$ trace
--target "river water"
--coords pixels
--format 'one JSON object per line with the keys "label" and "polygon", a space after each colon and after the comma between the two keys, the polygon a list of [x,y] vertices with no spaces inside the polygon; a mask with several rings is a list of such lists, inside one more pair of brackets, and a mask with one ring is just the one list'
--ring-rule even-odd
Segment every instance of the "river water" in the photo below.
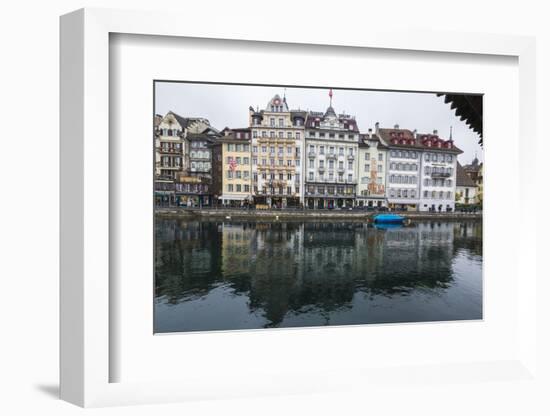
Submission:
{"label": "river water", "polygon": [[157,217],[155,223],[155,305],[154,314],[155,332],[201,331],[361,324],[482,319],[482,226],[480,221],[448,222],[416,222],[406,227],[377,228],[360,222],[316,221],[263,222],[210,220],[194,221]]}

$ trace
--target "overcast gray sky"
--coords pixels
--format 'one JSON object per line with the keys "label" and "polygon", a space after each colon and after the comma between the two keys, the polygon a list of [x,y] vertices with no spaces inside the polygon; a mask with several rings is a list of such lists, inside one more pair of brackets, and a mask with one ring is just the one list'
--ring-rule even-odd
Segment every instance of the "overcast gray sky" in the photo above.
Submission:
{"label": "overcast gray sky", "polygon": [[[401,128],[416,129],[421,133],[428,133],[436,129],[441,137],[447,139],[452,125],[454,143],[464,152],[458,159],[463,164],[470,163],[476,153],[479,160],[483,161],[483,151],[478,144],[479,136],[455,115],[449,104],[445,104],[443,98],[430,93],[420,93],[354,90],[333,90],[333,106],[336,112],[349,114],[356,117],[360,131],[366,133],[369,128],[374,128],[375,122],[380,122],[380,127],[392,127],[397,123]],[[226,126],[236,128],[248,126],[248,106],[258,107],[263,110],[273,95],[278,94],[282,96],[285,92],[285,87],[273,87],[238,85],[200,84],[173,82],[156,82],[155,113],[163,115],[170,110],[185,117],[201,117],[209,119],[211,125],[218,129],[222,129]],[[286,98],[290,109],[298,109],[314,111],[325,111],[329,104],[328,88],[319,89],[286,87]]]}

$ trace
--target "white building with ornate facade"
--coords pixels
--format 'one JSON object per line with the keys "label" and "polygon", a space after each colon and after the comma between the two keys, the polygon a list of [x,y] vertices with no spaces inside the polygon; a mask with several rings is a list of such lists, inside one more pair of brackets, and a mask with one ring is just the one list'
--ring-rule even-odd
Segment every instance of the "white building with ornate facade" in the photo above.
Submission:
{"label": "white building with ornate facade", "polygon": [[305,193],[305,206],[312,209],[329,209],[349,207],[353,207],[357,190],[357,160],[358,154],[359,132],[355,118],[351,116],[342,114],[337,115],[331,104],[324,113],[309,111],[306,122],[305,151],[304,158]]}

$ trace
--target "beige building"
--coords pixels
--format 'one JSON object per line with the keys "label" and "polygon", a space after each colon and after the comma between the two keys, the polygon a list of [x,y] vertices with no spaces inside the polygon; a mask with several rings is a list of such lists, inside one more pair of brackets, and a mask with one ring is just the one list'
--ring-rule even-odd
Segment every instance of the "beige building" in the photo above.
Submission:
{"label": "beige building", "polygon": [[213,162],[214,166],[213,175],[213,190],[216,199],[224,205],[239,206],[244,206],[252,202],[251,194],[252,190],[251,165],[251,160],[250,129],[244,128],[242,129],[225,129],[222,133],[223,135],[216,143],[213,150]]}
{"label": "beige building", "polygon": [[256,204],[274,207],[282,207],[299,206],[303,201],[303,187],[302,160],[304,136],[304,128],[306,112],[298,110],[289,110],[285,97],[275,95],[268,103],[264,110],[249,108],[249,123],[251,134],[252,195]]}

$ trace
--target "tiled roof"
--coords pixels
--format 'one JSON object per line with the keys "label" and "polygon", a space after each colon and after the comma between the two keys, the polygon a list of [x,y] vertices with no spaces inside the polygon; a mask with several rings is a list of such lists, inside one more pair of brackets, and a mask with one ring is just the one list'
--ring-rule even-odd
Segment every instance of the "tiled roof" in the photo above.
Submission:
{"label": "tiled roof", "polygon": [[212,142],[216,140],[214,136],[203,133],[190,133],[186,135],[186,139],[190,141],[204,140],[208,142]]}
{"label": "tiled roof", "polygon": [[[462,153],[462,151],[452,143],[452,141],[442,139],[435,133],[415,133],[407,129],[401,129],[397,127],[395,128],[379,128],[378,133],[383,140],[391,147],[412,148],[435,151],[442,150],[455,153]],[[447,147],[449,142],[451,147]]]}

